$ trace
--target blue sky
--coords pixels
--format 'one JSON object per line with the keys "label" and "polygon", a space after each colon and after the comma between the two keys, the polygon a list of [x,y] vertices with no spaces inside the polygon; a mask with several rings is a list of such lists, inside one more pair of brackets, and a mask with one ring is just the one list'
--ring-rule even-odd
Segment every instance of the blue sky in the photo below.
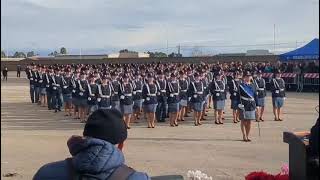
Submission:
{"label": "blue sky", "polygon": [[285,51],[300,46],[314,38],[319,35],[319,5],[318,0],[270,0],[266,1],[248,0],[163,0],[159,1],[151,0],[32,0],[1,0],[1,49],[8,49],[12,51],[20,50],[24,51],[33,50],[44,55],[63,46],[67,48],[71,54],[79,53],[81,47],[83,54],[96,54],[116,52],[124,48],[140,51],[155,50],[167,51],[166,47],[168,41],[169,51],[177,51],[176,45],[181,44],[183,54],[189,54],[196,50],[211,54],[226,52],[244,52],[248,49],[268,49],[273,50],[273,36],[274,24],[276,24],[276,43],[285,43],[275,47],[277,51]]}

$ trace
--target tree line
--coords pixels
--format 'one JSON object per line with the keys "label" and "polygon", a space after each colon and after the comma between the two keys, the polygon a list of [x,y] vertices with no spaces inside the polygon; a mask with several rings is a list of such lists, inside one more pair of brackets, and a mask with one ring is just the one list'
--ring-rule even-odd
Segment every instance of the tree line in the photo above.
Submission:
{"label": "tree line", "polygon": [[[17,51],[12,55],[14,56],[9,56],[2,50],[1,51],[1,58],[4,58],[8,56],[9,57],[16,58],[22,58],[31,57],[39,55],[40,54],[36,54],[34,51],[30,51],[26,53],[21,51]],[[62,54],[67,54],[67,50],[65,47],[61,47],[63,48],[60,48],[60,52],[58,53],[57,51],[51,52],[51,53],[47,55],[50,56],[56,56]]]}

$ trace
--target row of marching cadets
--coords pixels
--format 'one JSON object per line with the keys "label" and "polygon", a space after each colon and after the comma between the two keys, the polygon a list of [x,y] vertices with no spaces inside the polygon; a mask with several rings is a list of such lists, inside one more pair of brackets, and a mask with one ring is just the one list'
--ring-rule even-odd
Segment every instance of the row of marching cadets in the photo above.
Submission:
{"label": "row of marching cadets", "polygon": [[[104,67],[83,66],[75,67],[69,65],[63,66],[51,66],[47,67],[39,65],[33,65],[26,70],[30,82],[30,95],[32,103],[38,103],[43,106],[48,105],[48,109],[57,112],[64,108],[67,116],[73,116],[83,122],[87,115],[99,108],[104,109],[116,108],[124,114],[124,119],[129,129],[131,122],[137,122],[143,113],[146,117],[149,128],[155,128],[155,121],[164,122],[168,117],[170,126],[174,127],[178,126],[178,121],[183,121],[192,108],[194,122],[195,126],[199,126],[205,118],[207,109],[213,101],[214,108],[214,116],[215,124],[224,124],[224,119],[225,102],[228,93],[230,94],[231,106],[233,118],[233,122],[236,123],[247,118],[263,121],[263,117],[266,93],[265,81],[262,77],[261,70],[253,74],[249,71],[242,72],[238,71],[234,72],[232,78],[228,80],[220,69],[214,69],[211,73],[208,67],[201,68],[194,70],[191,68],[177,69],[177,68],[158,70],[152,69],[140,72],[138,68],[134,70],[126,70],[119,72],[115,69]],[[278,70],[271,81],[271,85],[273,109],[276,121],[282,121],[282,107],[284,103],[285,95],[285,83],[281,77],[281,73]],[[240,125],[244,128],[250,129],[247,121],[243,121]],[[252,110],[256,111],[254,116],[247,111]],[[247,79],[249,79],[250,87],[245,85]]]}

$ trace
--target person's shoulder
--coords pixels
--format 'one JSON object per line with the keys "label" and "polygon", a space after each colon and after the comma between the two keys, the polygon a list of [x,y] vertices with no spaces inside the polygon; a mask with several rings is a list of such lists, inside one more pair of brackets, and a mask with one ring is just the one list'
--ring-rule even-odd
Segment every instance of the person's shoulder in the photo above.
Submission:
{"label": "person's shoulder", "polygon": [[68,169],[67,163],[65,160],[61,160],[61,161],[54,162],[43,165],[36,173],[33,178],[33,180],[51,179],[52,180],[64,180],[68,179],[68,172],[67,167]]}
{"label": "person's shoulder", "polygon": [[135,172],[127,178],[129,179],[127,180],[150,180],[150,178],[146,173],[142,172],[136,172],[138,171]]}

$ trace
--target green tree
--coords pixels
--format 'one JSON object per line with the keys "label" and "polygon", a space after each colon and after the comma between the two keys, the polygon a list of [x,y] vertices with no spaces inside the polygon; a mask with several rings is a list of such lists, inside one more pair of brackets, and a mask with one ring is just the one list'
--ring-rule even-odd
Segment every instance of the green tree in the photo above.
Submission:
{"label": "green tree", "polygon": [[31,51],[27,53],[27,57],[31,57],[36,55],[35,54],[34,51]]}
{"label": "green tree", "polygon": [[167,57],[169,56],[165,53],[161,52],[148,52],[150,51],[146,52],[151,56],[149,57]]}
{"label": "green tree", "polygon": [[63,46],[60,50],[60,54],[67,54],[67,49],[64,47]]}
{"label": "green tree", "polygon": [[53,51],[55,52],[51,52],[51,53],[47,55],[50,56],[57,56],[58,54],[58,52],[57,51]]}
{"label": "green tree", "polygon": [[167,56],[170,57],[182,57],[182,54],[180,53],[176,53],[172,52],[172,53]]}
{"label": "green tree", "polygon": [[15,52],[13,57],[16,58],[25,58],[26,56],[27,55],[23,52],[17,52],[19,51]]}
{"label": "green tree", "polygon": [[4,51],[1,51],[1,58],[7,57],[6,56],[6,55]]}

